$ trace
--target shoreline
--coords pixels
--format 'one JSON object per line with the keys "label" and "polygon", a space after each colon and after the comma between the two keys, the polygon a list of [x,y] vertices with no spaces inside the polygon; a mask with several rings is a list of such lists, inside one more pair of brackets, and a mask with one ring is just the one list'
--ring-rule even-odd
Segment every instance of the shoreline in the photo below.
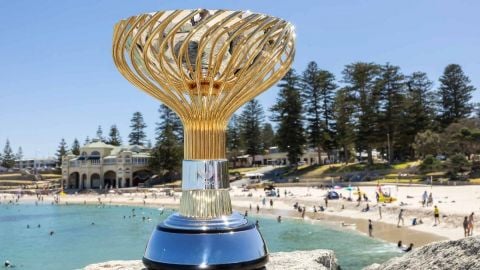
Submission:
{"label": "shoreline", "polygon": [[[266,206],[264,207],[262,203],[263,197],[251,195],[252,197],[243,196],[233,189],[231,193],[233,210],[242,214],[248,211],[250,215],[267,215],[273,219],[280,215],[284,218],[302,219],[306,222],[317,222],[340,231],[353,231],[368,236],[368,220],[374,211],[368,216],[360,217],[354,214],[351,208],[353,203],[343,201],[337,202],[329,201],[329,205],[324,212],[320,212],[314,213],[311,209],[313,206],[318,204],[319,198],[312,199],[311,195],[304,198],[296,196],[289,197],[271,198],[274,202],[274,207]],[[103,204],[110,205],[132,206],[158,208],[178,209],[179,201],[178,196],[158,196],[154,198],[151,192],[145,193],[140,192],[136,193],[126,193],[121,195],[113,194],[97,194],[93,193],[87,194],[70,195],[60,196],[60,204],[80,204],[98,205],[100,199]],[[451,239],[451,238],[440,234],[406,226],[399,228],[388,218],[387,210],[382,221],[377,218],[372,218],[374,226],[373,237],[379,240],[395,244],[401,239],[404,244],[413,243],[415,247],[419,247],[429,243]],[[293,201],[298,202],[301,206],[305,206],[307,210],[304,218],[301,217],[301,213],[293,209]],[[20,199],[20,203],[26,202],[35,204],[36,196],[30,195],[25,195]],[[44,200],[43,204],[54,202],[53,196],[44,196]],[[340,204],[344,204],[345,209],[335,211],[336,208],[340,208]],[[4,194],[0,194],[2,204],[10,199],[3,200]],[[256,214],[256,205],[260,205],[260,211]],[[270,197],[266,197],[268,206]],[[255,193],[262,193],[258,191],[251,191]],[[13,195],[7,195],[8,199]],[[307,188],[300,188],[304,189],[308,192]],[[298,188],[289,188],[289,190]],[[343,227],[342,223],[347,225]],[[249,209],[251,204],[252,210]]]}

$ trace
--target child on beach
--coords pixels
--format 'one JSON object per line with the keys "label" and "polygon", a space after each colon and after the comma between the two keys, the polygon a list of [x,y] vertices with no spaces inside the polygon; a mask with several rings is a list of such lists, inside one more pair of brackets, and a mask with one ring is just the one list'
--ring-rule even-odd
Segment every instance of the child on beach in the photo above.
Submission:
{"label": "child on beach", "polygon": [[470,236],[469,235],[469,223],[467,215],[466,217],[465,215],[463,223],[464,233],[464,237]]}
{"label": "child on beach", "polygon": [[436,225],[440,224],[439,214],[439,210],[437,206],[435,204],[434,209],[434,222],[435,222],[434,226],[438,226]]}
{"label": "child on beach", "polygon": [[368,222],[369,222],[368,226],[369,236],[372,237],[373,237],[373,233],[372,235],[373,229],[373,225],[371,220],[369,218]]}
{"label": "child on beach", "polygon": [[474,212],[472,212],[469,217],[468,220],[468,232],[469,234],[467,235],[471,236],[473,235],[474,219]]}
{"label": "child on beach", "polygon": [[400,221],[402,222],[402,226],[404,226],[404,220],[403,216],[404,212],[404,209],[400,209],[400,211],[398,217],[397,227],[400,227]]}

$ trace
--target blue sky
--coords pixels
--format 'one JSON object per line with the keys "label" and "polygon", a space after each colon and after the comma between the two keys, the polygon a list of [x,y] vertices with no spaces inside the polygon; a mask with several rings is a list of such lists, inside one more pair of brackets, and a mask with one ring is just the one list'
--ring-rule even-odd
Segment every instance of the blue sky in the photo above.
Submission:
{"label": "blue sky", "polygon": [[[94,137],[98,125],[102,125],[105,134],[112,123],[117,125],[125,142],[129,131],[129,121],[133,112],[141,110],[148,125],[147,134],[153,139],[154,127],[158,117],[158,102],[135,88],[119,74],[112,61],[111,46],[113,25],[120,19],[141,13],[170,9],[201,8],[247,10],[278,16],[293,22],[297,31],[297,51],[294,67],[298,71],[302,71],[308,62],[314,60],[324,69],[331,70],[339,79],[344,65],[357,61],[388,62],[401,67],[403,72],[425,71],[436,84],[445,66],[450,63],[460,63],[476,88],[480,90],[480,58],[479,54],[480,42],[480,1],[405,0],[399,1],[372,0],[342,1],[299,0],[293,1],[265,0],[190,1],[172,0],[168,1],[152,0],[41,0],[1,0],[0,8],[0,151],[8,137],[15,151],[21,145],[26,157],[54,155],[61,138],[65,138],[70,145],[76,136],[82,143],[87,136]],[[268,109],[274,102],[278,92],[275,87],[260,96],[261,103]],[[474,93],[474,101],[480,100],[480,93]]]}

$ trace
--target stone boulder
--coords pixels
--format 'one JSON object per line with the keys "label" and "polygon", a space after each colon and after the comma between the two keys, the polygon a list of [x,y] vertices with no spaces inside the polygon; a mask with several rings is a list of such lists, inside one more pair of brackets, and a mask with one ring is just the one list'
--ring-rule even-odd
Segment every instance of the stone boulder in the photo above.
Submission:
{"label": "stone boulder", "polygon": [[[333,251],[329,250],[316,249],[318,250],[285,252],[271,253],[269,262],[267,265],[267,270],[324,270],[339,270],[338,262]],[[90,265],[84,268],[84,270],[145,270],[144,266],[140,260],[134,260],[130,261],[112,261]]]}
{"label": "stone boulder", "polygon": [[480,269],[480,237],[470,237],[465,239],[438,242],[427,245],[415,250],[400,257],[393,258],[382,264],[374,264],[363,269],[364,270],[412,270],[421,269],[438,270],[442,269],[449,270]]}

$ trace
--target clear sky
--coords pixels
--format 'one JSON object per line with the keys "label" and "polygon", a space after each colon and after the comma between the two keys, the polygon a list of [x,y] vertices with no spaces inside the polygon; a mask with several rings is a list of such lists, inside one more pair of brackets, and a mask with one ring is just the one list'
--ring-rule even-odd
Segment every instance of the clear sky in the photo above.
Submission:
{"label": "clear sky", "polygon": [[[148,125],[148,136],[153,139],[154,127],[158,117],[158,102],[135,88],[119,74],[112,61],[111,48],[113,25],[120,19],[141,13],[170,9],[200,8],[246,10],[278,16],[293,22],[297,31],[297,53],[294,65],[297,71],[302,71],[308,62],[314,60],[321,68],[329,70],[340,78],[344,65],[357,61],[388,62],[401,67],[404,74],[424,70],[436,84],[446,64],[459,63],[478,90],[474,95],[474,101],[480,100],[480,54],[480,1],[404,0],[391,1],[379,0],[324,1],[237,0],[214,1],[192,0],[188,1],[174,0],[167,1],[155,0],[0,0],[0,151],[8,137],[15,151],[21,145],[26,157],[41,157],[54,154],[61,138],[65,138],[69,146],[76,136],[82,144],[87,135],[94,137],[98,125],[102,125],[105,134],[113,123],[117,125],[125,143],[129,130],[129,121],[133,112],[141,110]],[[274,103],[277,93],[275,87],[260,96],[260,101],[267,109]]]}

